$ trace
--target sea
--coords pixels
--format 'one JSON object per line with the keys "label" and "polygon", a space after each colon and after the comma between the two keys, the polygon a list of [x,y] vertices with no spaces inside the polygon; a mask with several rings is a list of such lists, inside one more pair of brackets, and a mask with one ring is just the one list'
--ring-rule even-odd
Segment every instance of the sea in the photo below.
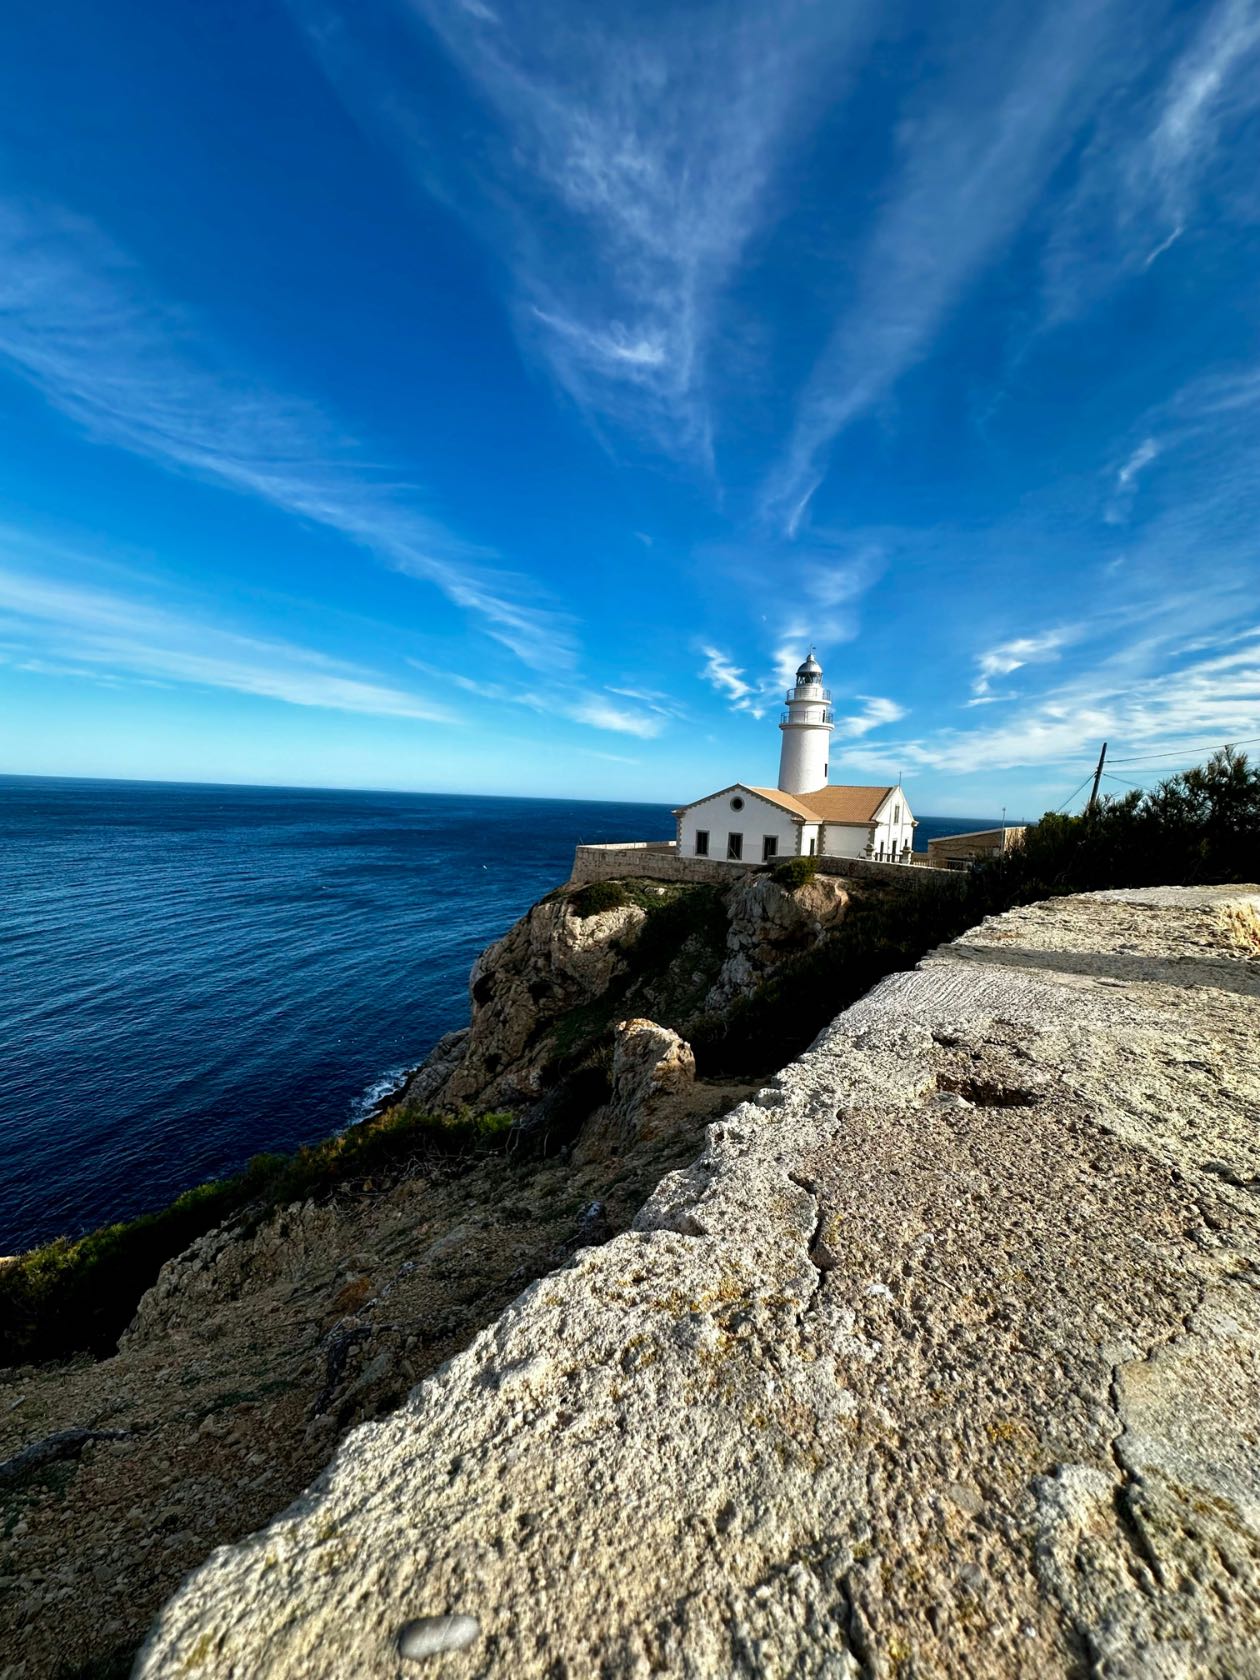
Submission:
{"label": "sea", "polygon": [[[675,825],[667,806],[580,801],[0,777],[0,1256],[162,1206],[188,1186],[241,1168],[250,1156],[322,1139],[369,1114],[444,1033],[467,1022],[467,975],[476,955],[541,896],[567,878],[576,843],[672,837]],[[985,819],[921,819],[917,839],[991,825]]]}

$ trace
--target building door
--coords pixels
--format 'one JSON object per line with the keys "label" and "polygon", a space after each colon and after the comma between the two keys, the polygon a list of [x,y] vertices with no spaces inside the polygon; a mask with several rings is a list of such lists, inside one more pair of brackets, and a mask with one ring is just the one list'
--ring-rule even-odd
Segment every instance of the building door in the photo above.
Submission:
{"label": "building door", "polygon": [[727,854],[727,860],[738,861],[742,860],[742,833],[733,833],[728,833]]}
{"label": "building door", "polygon": [[763,861],[767,861],[777,855],[777,837],[772,835],[763,836]]}

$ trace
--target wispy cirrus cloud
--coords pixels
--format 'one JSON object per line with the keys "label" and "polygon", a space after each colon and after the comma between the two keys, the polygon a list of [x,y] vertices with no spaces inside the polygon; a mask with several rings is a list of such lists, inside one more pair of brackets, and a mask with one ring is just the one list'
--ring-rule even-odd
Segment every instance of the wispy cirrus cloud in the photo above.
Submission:
{"label": "wispy cirrus cloud", "polygon": [[494,7],[423,0],[394,6],[395,19],[418,18],[465,79],[487,121],[475,152],[444,158],[427,118],[425,43],[395,29],[386,45],[370,39],[360,12],[335,0],[289,0],[327,74],[365,126],[386,131],[423,185],[471,222],[507,270],[511,306],[522,342],[539,353],[560,387],[596,423],[628,428],[676,454],[707,462],[713,437],[707,362],[716,336],[723,290],[753,234],[777,211],[771,188],[781,157],[823,99],[833,101],[877,14],[866,2],[826,7],[790,0],[770,9],[749,0],[660,9],[580,8],[554,0],[510,0]]}
{"label": "wispy cirrus cloud", "polygon": [[1137,491],[1139,476],[1162,454],[1163,444],[1156,437],[1148,436],[1138,443],[1123,463],[1116,471],[1112,491],[1104,512],[1106,523],[1116,525],[1123,524],[1129,517]]}
{"label": "wispy cirrus cloud", "polygon": [[[561,718],[602,730],[649,740],[661,735],[677,710],[653,696],[636,691],[616,688],[593,689],[571,683],[523,684],[468,677],[459,672],[441,670],[411,657],[407,663],[463,690],[502,705],[517,706],[546,717]],[[626,697],[639,703],[625,706]]]}
{"label": "wispy cirrus cloud", "polygon": [[1152,91],[1133,93],[1138,76],[1109,103],[1083,156],[1075,185],[1055,219],[1045,256],[1045,298],[1049,325],[1078,314],[1120,277],[1144,271],[1170,251],[1201,216],[1206,185],[1213,181],[1216,214],[1224,197],[1258,212],[1253,143],[1228,146],[1260,112],[1260,0],[1217,0],[1216,5],[1185,11],[1180,48]]}
{"label": "wispy cirrus cloud", "polygon": [[434,586],[528,665],[572,664],[576,657],[572,623],[540,598],[528,579],[497,568],[493,554],[461,540],[364,461],[361,449],[313,404],[282,396],[226,365],[186,315],[153,299],[142,272],[90,224],[61,210],[0,201],[0,358],[92,437],[173,470],[217,483],[333,531],[389,566]]}
{"label": "wispy cirrus cloud", "polygon": [[1191,203],[1198,181],[1217,148],[1223,130],[1239,116],[1259,108],[1260,6],[1256,0],[1222,0],[1209,12],[1169,78],[1145,152],[1131,162],[1133,174],[1146,174],[1163,199],[1168,213],[1179,230],[1191,213]]}
{"label": "wispy cirrus cloud", "polygon": [[982,697],[989,695],[993,679],[1008,676],[1030,663],[1040,663],[1057,659],[1062,649],[1078,634],[1071,628],[1058,628],[1032,636],[1016,638],[982,651],[974,657],[978,672],[973,681],[973,694]]}
{"label": "wispy cirrus cloud", "polygon": [[884,770],[892,759],[908,767],[954,774],[1044,766],[1076,767],[1083,776],[1102,739],[1107,739],[1113,761],[1133,755],[1154,768],[1133,774],[1160,775],[1202,758],[1212,746],[1260,736],[1260,626],[1197,641],[1198,657],[1175,648],[1168,634],[1138,640],[1100,656],[1068,680],[1012,708],[1000,724],[965,729],[949,726],[927,735],[875,747],[858,746],[846,752],[846,761],[866,770]]}
{"label": "wispy cirrus cloud", "polygon": [[[443,705],[380,680],[375,674],[292,642],[250,634],[212,621],[202,604],[184,614],[152,603],[141,591],[104,587],[79,578],[50,576],[48,554],[41,555],[39,571],[29,570],[30,540],[0,532],[0,619],[11,647],[30,651],[12,662],[27,670],[55,667],[61,674],[116,680],[120,677],[227,690],[301,706],[442,723],[457,721]],[[11,563],[25,551],[25,566]]]}
{"label": "wispy cirrus cloud", "polygon": [[642,739],[650,739],[659,735],[664,727],[664,722],[660,715],[621,705],[602,695],[593,695],[585,698],[570,699],[563,702],[564,713],[575,721],[610,731],[632,735]]}
{"label": "wispy cirrus cloud", "polygon": [[855,288],[806,384],[787,449],[765,483],[762,511],[790,534],[800,529],[830,443],[842,430],[882,401],[905,372],[929,353],[943,322],[995,252],[1019,229],[1112,71],[1108,49],[1119,7],[1117,0],[1076,0],[1061,6],[1045,6],[1031,23],[1023,11],[995,29],[981,50],[972,34],[952,77],[923,100],[902,124],[902,154],[893,185],[858,253]]}
{"label": "wispy cirrus cloud", "polygon": [[700,649],[705,661],[700,673],[702,678],[726,700],[732,710],[749,712],[758,717],[762,716],[764,711],[756,685],[749,681],[746,670],[736,664],[726,653],[711,645],[705,644]]}

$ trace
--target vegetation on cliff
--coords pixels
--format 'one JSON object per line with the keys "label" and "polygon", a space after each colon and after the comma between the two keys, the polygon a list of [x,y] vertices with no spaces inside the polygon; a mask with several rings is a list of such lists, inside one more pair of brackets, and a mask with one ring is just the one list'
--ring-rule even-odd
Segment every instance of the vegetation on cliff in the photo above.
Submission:
{"label": "vegetation on cliff", "polygon": [[502,1146],[513,1118],[510,1114],[434,1116],[404,1105],[290,1155],[257,1155],[241,1173],[193,1187],[160,1211],[98,1229],[76,1239],[60,1238],[0,1266],[0,1366],[69,1356],[77,1351],[107,1355],[130,1321],[141,1294],[152,1285],[163,1263],[223,1221],[238,1216],[246,1226],[258,1225],[280,1207],[318,1197],[377,1175],[397,1173],[410,1160],[473,1153]]}

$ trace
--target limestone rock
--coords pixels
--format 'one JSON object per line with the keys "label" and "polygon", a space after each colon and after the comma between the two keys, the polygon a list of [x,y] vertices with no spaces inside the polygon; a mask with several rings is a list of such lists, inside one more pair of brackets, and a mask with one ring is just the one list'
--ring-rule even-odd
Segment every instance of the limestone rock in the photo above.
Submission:
{"label": "limestone rock", "polygon": [[645,911],[632,904],[580,918],[566,897],[543,900],[479,957],[470,976],[471,1022],[461,1038],[446,1037],[406,1089],[406,1099],[441,1108],[514,1106],[537,1098],[542,1088],[542,1033],[550,1021],[572,1007],[602,994],[625,966],[625,952],[645,920]]}
{"label": "limestone rock", "polygon": [[578,1164],[601,1159],[642,1142],[665,1135],[691,1110],[689,1100],[695,1083],[695,1058],[690,1046],[673,1030],[641,1017],[620,1022],[614,1027],[610,1100],[590,1115],[573,1156]]}
{"label": "limestone rock", "polygon": [[421,1067],[413,1073],[403,1093],[405,1100],[423,1108],[431,1102],[456,1073],[462,1062],[470,1030],[466,1027],[445,1034],[437,1043]]}
{"label": "limestone rock", "polygon": [[243,1234],[237,1221],[231,1221],[207,1233],[163,1265],[153,1286],[142,1296],[134,1319],[120,1340],[119,1349],[138,1346],[195,1323],[209,1304],[234,1299],[249,1285],[299,1276],[310,1253],[324,1249],[337,1222],[336,1210],[309,1202],[283,1207],[251,1234]]}
{"label": "limestone rock", "polygon": [[652,1137],[670,1097],[686,1093],[695,1081],[695,1057],[690,1047],[675,1031],[640,1018],[619,1023],[614,1032],[612,1111],[628,1139]]}
{"label": "limestone rock", "polygon": [[1260,965],[1227,934],[1225,910],[1258,898],[1225,889],[1194,895],[1113,894],[1020,909],[878,986],[755,1097],[712,1126],[701,1158],[665,1179],[631,1230],[535,1284],[389,1418],[357,1429],[310,1491],[258,1536],[215,1552],[168,1603],[137,1662],[136,1677],[266,1675],[272,1680],[396,1677],[398,1630],[425,1616],[469,1616],[480,1639],[441,1658],[443,1675],[553,1676],[928,1675],[960,1680],[1079,1675],[1245,1678],[1260,1675],[1260,1319],[1256,1305]]}
{"label": "limestone rock", "polygon": [[792,892],[766,875],[746,875],[731,891],[729,902],[730,921],[725,961],[705,1003],[709,1009],[722,1010],[737,997],[753,990],[787,956],[803,951],[820,942],[841,921],[849,903],[849,893],[839,878],[821,875]]}

